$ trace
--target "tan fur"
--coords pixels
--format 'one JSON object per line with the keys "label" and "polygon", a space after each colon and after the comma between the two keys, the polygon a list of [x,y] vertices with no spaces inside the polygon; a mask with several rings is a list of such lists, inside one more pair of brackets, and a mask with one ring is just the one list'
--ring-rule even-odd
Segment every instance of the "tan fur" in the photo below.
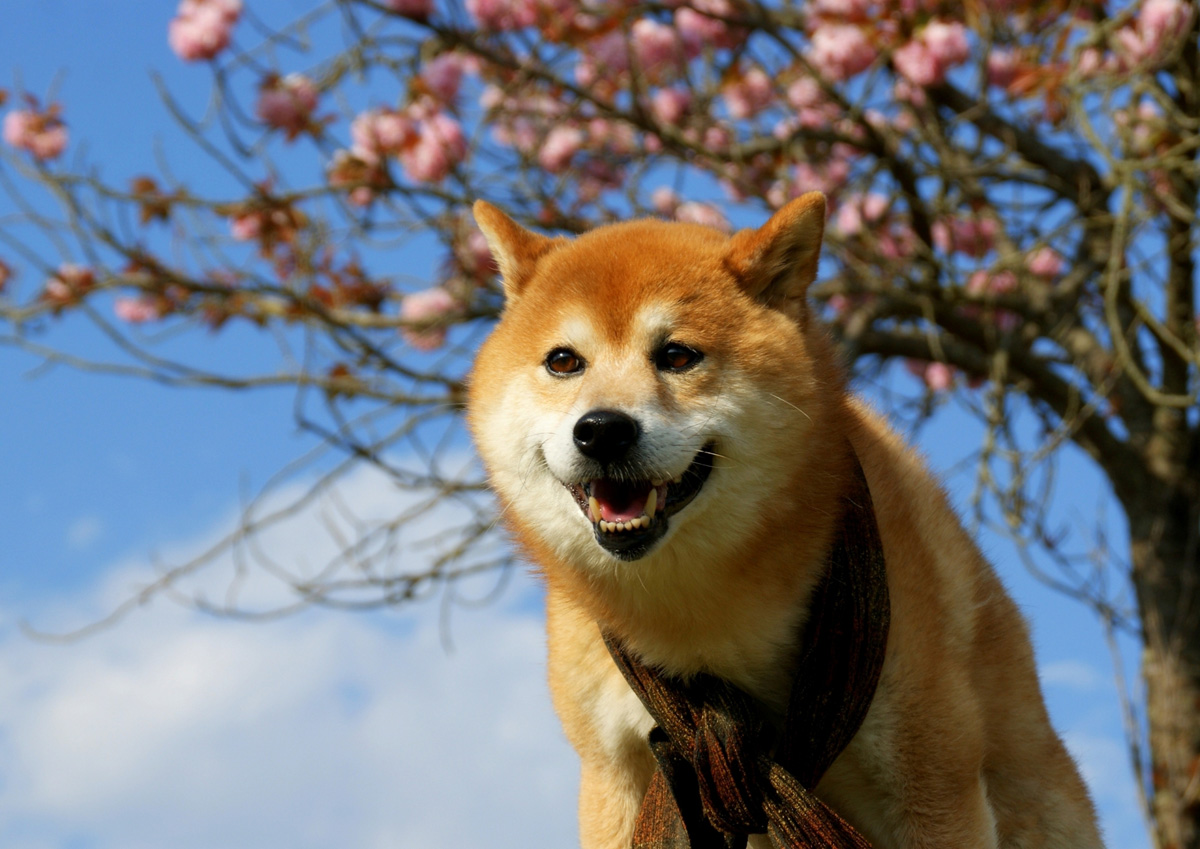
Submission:
{"label": "tan fur", "polygon": [[[629,846],[633,820],[654,765],[644,738],[652,723],[618,673],[599,638],[601,624],[617,633],[646,660],[681,676],[704,670],[724,677],[758,696],[776,719],[783,716],[798,632],[833,531],[832,507],[847,484],[849,440],[868,478],[885,552],[893,613],[883,677],[863,727],[815,791],[879,847],[1100,847],[1101,843],[1087,792],[1045,712],[1025,622],[921,462],[868,406],[848,395],[826,336],[809,322],[803,295],[815,272],[824,218],[824,199],[814,193],[791,203],[762,227],[729,237],[696,225],[638,221],[602,228],[572,240],[551,240],[521,229],[493,207],[477,203],[476,215],[504,272],[509,305],[481,352],[471,382],[469,422],[513,535],[544,576],[548,587],[549,676],[555,707],[582,763],[580,830],[584,849]],[[705,439],[715,439],[718,459],[697,499],[671,518],[669,534],[645,556],[629,563],[610,556],[592,537],[591,525],[553,471],[572,461],[565,432],[582,413],[599,408],[627,411],[646,420],[647,439],[665,457],[690,456]],[[668,337],[705,353],[700,366],[677,375],[656,371],[650,353]],[[588,367],[566,380],[547,373],[542,361],[559,345],[580,352]]]}

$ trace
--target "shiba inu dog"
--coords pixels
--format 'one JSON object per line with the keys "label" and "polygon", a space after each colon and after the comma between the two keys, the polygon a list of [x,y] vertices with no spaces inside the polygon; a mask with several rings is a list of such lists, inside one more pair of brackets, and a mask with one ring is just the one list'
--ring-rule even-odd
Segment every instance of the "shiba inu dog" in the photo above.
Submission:
{"label": "shiba inu dog", "polygon": [[796,641],[838,517],[830,508],[846,489],[856,455],[869,485],[886,564],[892,618],[882,673],[866,719],[814,792],[878,847],[1097,847],[1101,844],[1089,796],[1044,707],[1025,622],[919,459],[868,407],[848,394],[831,346],[806,305],[806,289],[815,277],[825,218],[825,198],[814,192],[790,202],[760,228],[727,235],[700,225],[643,220],[606,226],[573,239],[544,237],[522,228],[493,206],[478,201],[474,212],[501,270],[507,300],[502,319],[480,350],[470,386],[469,423],[509,529],[545,578],[548,595],[549,677],[556,710],[582,762],[580,829],[584,849],[627,846],[654,764],[646,739],[653,721],[620,675],[601,638],[601,629],[616,635],[647,663],[674,676],[712,673],[753,695],[775,722],[783,716],[795,661]]}

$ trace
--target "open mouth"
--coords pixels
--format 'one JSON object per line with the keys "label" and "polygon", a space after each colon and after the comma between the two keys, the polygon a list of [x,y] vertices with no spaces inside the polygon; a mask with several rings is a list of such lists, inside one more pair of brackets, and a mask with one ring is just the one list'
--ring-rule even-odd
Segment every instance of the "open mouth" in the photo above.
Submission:
{"label": "open mouth", "polygon": [[698,452],[687,469],[673,480],[633,480],[610,478],[597,478],[578,484],[565,484],[592,525],[598,544],[620,559],[632,561],[641,558],[666,532],[669,518],[678,512],[694,499],[712,470],[714,443],[709,443]]}

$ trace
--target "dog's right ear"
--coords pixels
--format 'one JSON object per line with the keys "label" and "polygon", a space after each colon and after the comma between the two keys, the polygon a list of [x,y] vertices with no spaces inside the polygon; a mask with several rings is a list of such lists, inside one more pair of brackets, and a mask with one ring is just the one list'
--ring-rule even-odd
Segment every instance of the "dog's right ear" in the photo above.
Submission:
{"label": "dog's right ear", "polygon": [[731,237],[726,260],[744,290],[758,301],[789,315],[803,325],[807,317],[806,292],[816,275],[826,215],[826,200],[822,193],[813,191],[805,194],[787,203],[757,230],[741,230]]}
{"label": "dog's right ear", "polygon": [[502,276],[506,301],[514,302],[530,278],[538,261],[548,253],[565,243],[565,239],[547,237],[523,228],[498,208],[483,200],[477,200],[473,207],[473,214],[477,224],[484,235]]}

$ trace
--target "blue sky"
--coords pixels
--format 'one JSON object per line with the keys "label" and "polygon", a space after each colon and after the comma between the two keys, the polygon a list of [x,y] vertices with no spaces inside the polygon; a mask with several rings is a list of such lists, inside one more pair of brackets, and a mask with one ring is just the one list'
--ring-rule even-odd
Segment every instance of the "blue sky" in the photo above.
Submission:
{"label": "blue sky", "polygon": [[[554,719],[545,693],[538,588],[520,577],[492,607],[452,613],[453,652],[441,645],[444,608],[435,601],[370,616],[316,610],[274,623],[251,625],[209,618],[160,601],[94,638],[63,647],[30,641],[18,623],[63,627],[88,621],[152,577],[154,557],[176,561],[232,527],[243,491],[251,491],[312,443],[296,432],[288,391],[235,394],[160,386],[57,369],[32,377],[36,359],[0,348],[0,715],[0,845],[22,849],[353,847],[559,846],[573,843],[577,764]],[[167,48],[165,34],[173,2],[5,3],[0,38],[0,86],[44,94],[55,82],[73,137],[117,182],[144,171],[158,140],[170,152],[180,139],[156,100],[148,72],[158,70],[177,94],[199,105],[208,89],[205,70],[180,63]],[[1126,764],[1110,662],[1092,616],[1030,578],[1005,540],[985,535],[983,545],[1032,622],[1040,666],[1054,721],[1085,769],[1113,847],[1147,847]],[[946,469],[980,442],[962,415],[951,413],[922,430],[920,444],[936,468]],[[1102,482],[1073,454],[1060,469],[1062,516],[1094,516]],[[309,514],[269,539],[276,559],[302,558],[330,544]],[[397,495],[366,471],[347,480],[343,495],[365,512],[399,509]],[[255,355],[256,339],[235,332],[193,342],[224,362]],[[95,335],[80,322],[67,321],[47,339],[97,351]],[[270,20],[285,20],[308,3],[248,0]],[[964,474],[947,482],[956,505],[966,504],[972,481]],[[431,273],[437,257],[417,253],[404,258],[415,274]]]}

